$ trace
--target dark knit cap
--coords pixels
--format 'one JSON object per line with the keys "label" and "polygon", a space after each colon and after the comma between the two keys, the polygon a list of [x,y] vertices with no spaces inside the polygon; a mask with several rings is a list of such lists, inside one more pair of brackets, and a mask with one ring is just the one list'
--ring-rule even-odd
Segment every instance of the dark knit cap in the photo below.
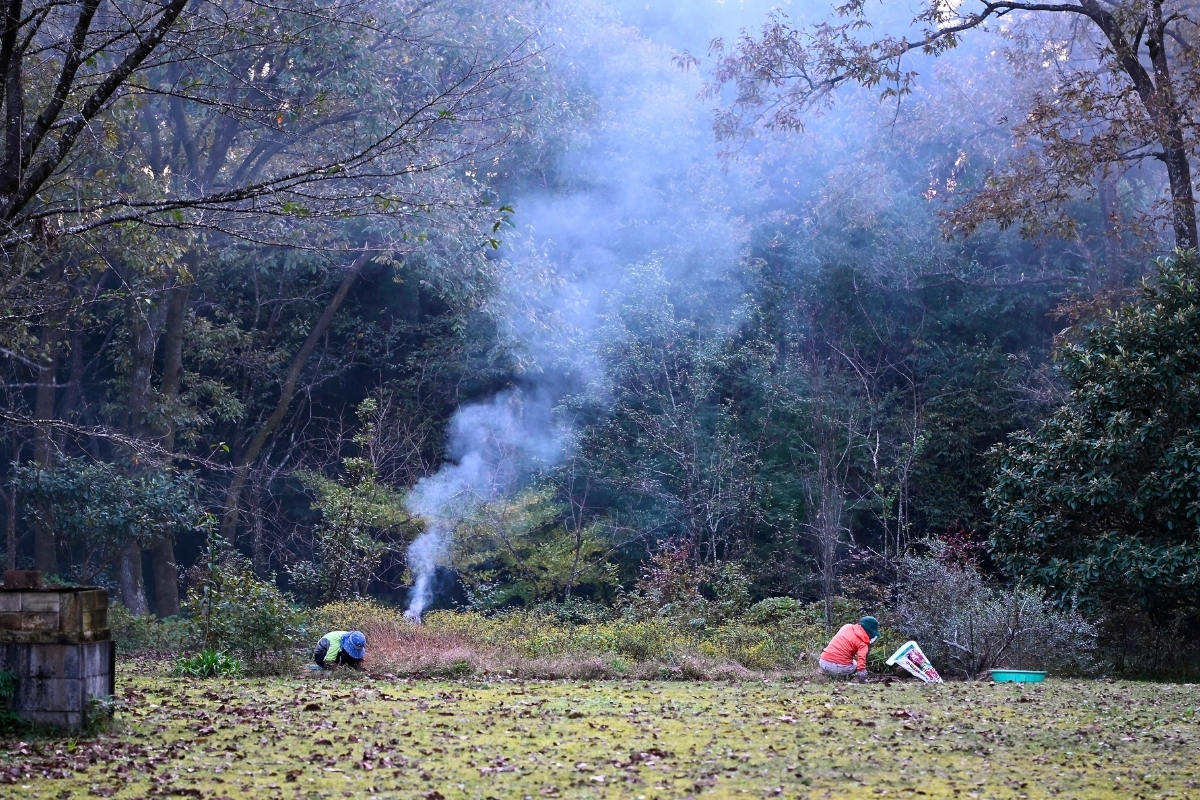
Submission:
{"label": "dark knit cap", "polygon": [[870,639],[873,640],[879,636],[879,624],[876,618],[872,616],[866,616],[859,620],[859,625],[866,631]]}

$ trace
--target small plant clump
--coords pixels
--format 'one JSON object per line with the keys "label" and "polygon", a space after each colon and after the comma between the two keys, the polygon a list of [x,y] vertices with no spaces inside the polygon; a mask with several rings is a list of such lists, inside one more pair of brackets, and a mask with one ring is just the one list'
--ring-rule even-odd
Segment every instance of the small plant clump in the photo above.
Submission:
{"label": "small plant clump", "polygon": [[213,533],[210,537],[203,561],[189,572],[190,587],[182,609],[188,620],[188,642],[203,651],[219,651],[236,656],[247,671],[257,674],[282,674],[294,667],[296,649],[308,640],[310,616],[278,588],[274,580],[264,580],[255,575],[249,562]]}
{"label": "small plant clump", "polygon": [[207,678],[214,677],[231,677],[241,675],[246,667],[242,661],[223,652],[211,650],[206,650],[190,655],[181,656],[175,660],[172,671],[175,675],[183,677]]}
{"label": "small plant clump", "polygon": [[4,670],[0,672],[0,736],[5,733],[14,732],[23,728],[23,721],[8,708],[8,702],[15,695],[19,680],[18,676],[10,671]]}

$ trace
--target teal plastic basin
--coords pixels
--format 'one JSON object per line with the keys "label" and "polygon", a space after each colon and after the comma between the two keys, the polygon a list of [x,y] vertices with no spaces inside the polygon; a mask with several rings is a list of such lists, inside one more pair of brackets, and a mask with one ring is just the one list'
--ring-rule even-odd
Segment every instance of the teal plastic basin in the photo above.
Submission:
{"label": "teal plastic basin", "polygon": [[992,678],[995,682],[1017,682],[1021,683],[1030,682],[1042,682],[1045,678],[1047,673],[1043,671],[1015,670],[1000,669],[992,669],[990,671]]}

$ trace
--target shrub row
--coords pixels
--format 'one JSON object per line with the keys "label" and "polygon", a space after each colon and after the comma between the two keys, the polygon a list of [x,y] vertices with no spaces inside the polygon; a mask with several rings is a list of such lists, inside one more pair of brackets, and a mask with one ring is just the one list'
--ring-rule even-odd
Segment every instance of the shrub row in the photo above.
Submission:
{"label": "shrub row", "polygon": [[[576,600],[502,612],[434,611],[419,626],[407,621],[400,609],[365,600],[337,602],[314,609],[301,609],[271,582],[255,578],[245,563],[230,561],[188,593],[184,617],[162,620],[133,616],[117,604],[111,610],[111,625],[120,651],[176,656],[182,653],[224,654],[238,661],[250,675],[292,670],[324,631],[358,629],[369,635],[369,664],[383,672],[456,675],[493,671],[531,676],[684,675],[735,674],[739,671],[784,672],[811,669],[828,639],[821,604],[804,604],[790,598],[769,598],[733,614],[712,615],[711,624],[689,607],[677,615],[670,606],[628,605],[620,610]],[[1073,610],[1054,607],[1039,591],[989,583],[972,564],[950,563],[937,551],[902,561],[896,599],[890,612],[876,612],[883,624],[881,640],[871,649],[870,668],[886,672],[885,658],[906,639],[917,639],[946,677],[976,678],[994,666],[1049,669],[1059,674],[1145,674],[1147,665],[1123,661],[1117,638],[1163,636],[1133,613],[1091,623]],[[1194,620],[1180,618],[1173,640],[1153,651],[1166,653],[1148,667],[1158,672],[1184,674],[1177,652]],[[854,600],[839,599],[834,603],[835,627],[858,620],[863,610]]]}

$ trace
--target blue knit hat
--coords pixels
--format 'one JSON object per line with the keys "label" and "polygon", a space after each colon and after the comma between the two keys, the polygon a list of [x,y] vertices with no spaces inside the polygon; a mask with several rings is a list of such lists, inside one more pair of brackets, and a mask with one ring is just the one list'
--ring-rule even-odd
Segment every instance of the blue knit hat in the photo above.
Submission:
{"label": "blue knit hat", "polygon": [[877,619],[872,616],[866,616],[860,619],[859,624],[867,633],[872,642],[878,638],[879,634],[879,625]]}
{"label": "blue knit hat", "polygon": [[364,656],[364,652],[367,641],[365,635],[359,631],[351,631],[344,636],[342,640],[342,649],[352,658],[361,660]]}

